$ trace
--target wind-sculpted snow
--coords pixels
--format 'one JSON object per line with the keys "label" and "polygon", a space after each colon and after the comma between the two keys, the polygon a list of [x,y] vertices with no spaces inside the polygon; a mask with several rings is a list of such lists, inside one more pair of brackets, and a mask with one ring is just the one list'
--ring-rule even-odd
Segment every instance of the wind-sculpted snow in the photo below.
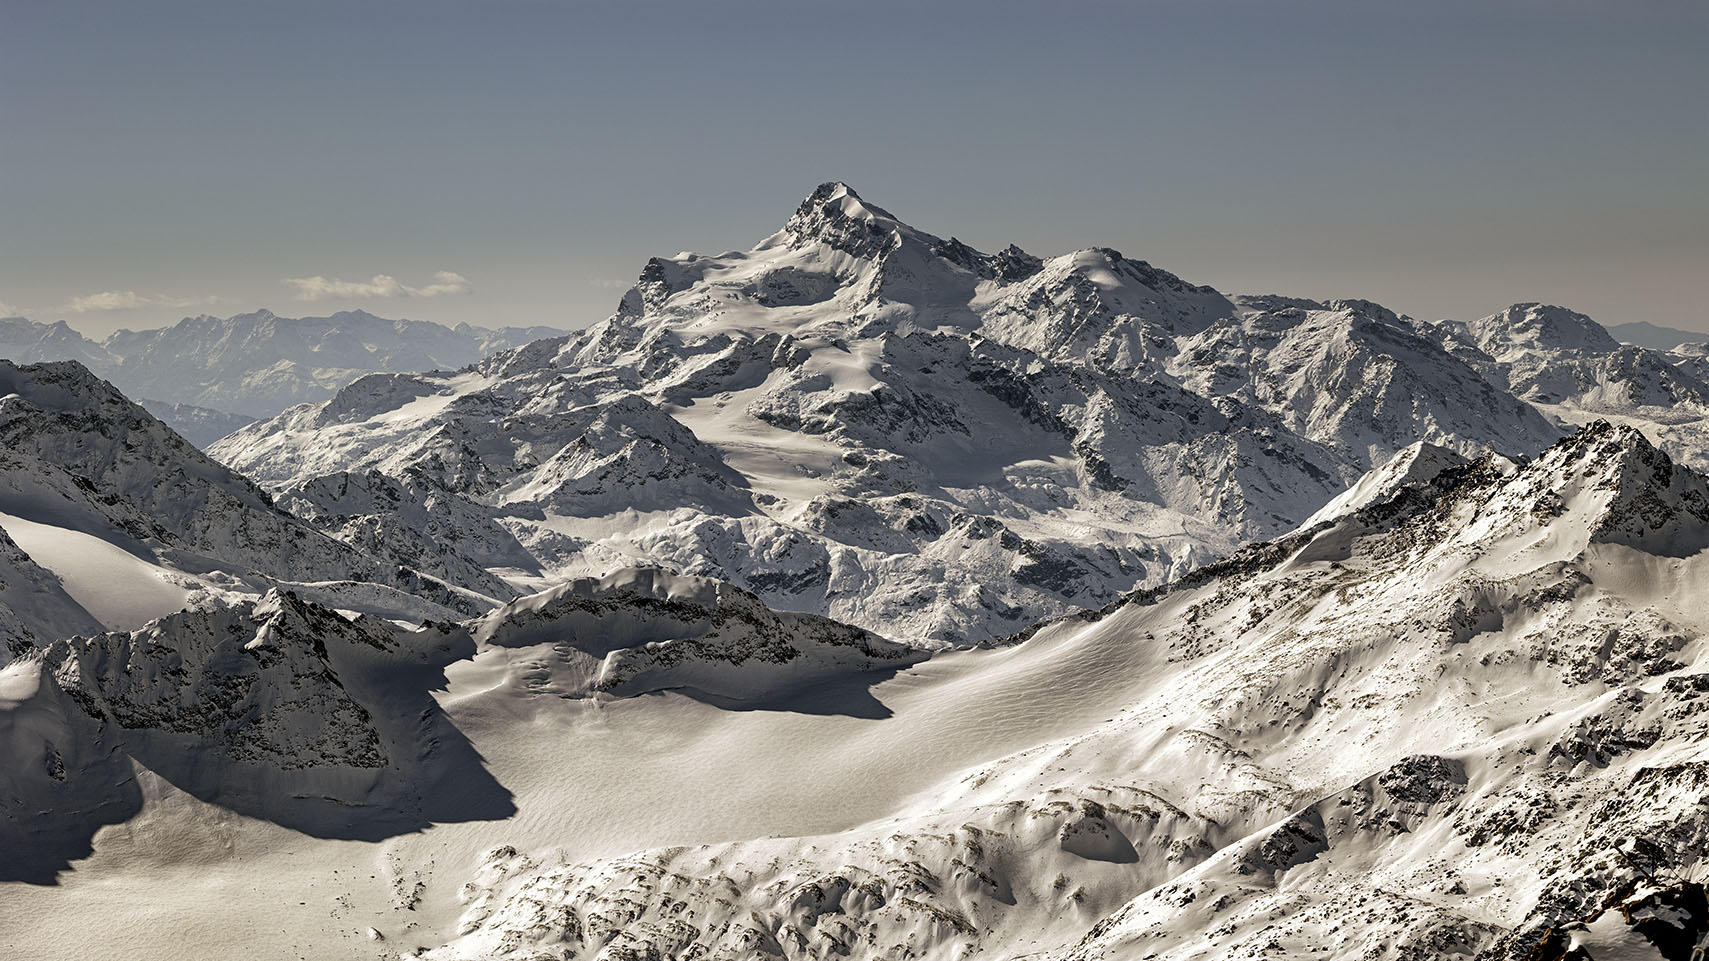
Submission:
{"label": "wind-sculpted snow", "polygon": [[[1143,792],[1105,788],[1078,793],[1050,792],[1034,799],[964,811],[954,820],[900,820],[867,837],[735,843],[701,848],[667,848],[612,860],[579,863],[504,847],[490,851],[464,892],[468,905],[460,925],[467,936],[427,958],[531,957],[547,951],[594,958],[667,957],[802,959],[980,956],[1015,957],[1024,947],[1085,927],[1109,908],[1108,891],[1156,882],[1203,855],[1211,825]],[[1136,851],[1126,837],[1151,833],[1179,836],[1168,850]],[[1023,913],[1031,926],[1015,924]]]}
{"label": "wind-sculpted snow", "polygon": [[[1301,952],[1327,958],[1523,958],[1554,929],[1593,916],[1603,897],[1653,873],[1700,874],[1709,845],[1702,749],[1709,730],[1709,686],[1702,675],[1709,613],[1690,586],[1703,576],[1709,528],[1704,479],[1674,464],[1633,430],[1598,424],[1521,465],[1485,457],[1403,485],[1333,518],[1092,614],[1048,623],[1014,646],[974,654],[944,695],[970,709],[995,702],[989,685],[1019,658],[1035,691],[1072,677],[1093,721],[956,770],[878,819],[829,834],[683,846],[594,859],[546,847],[496,846],[471,871],[458,936],[431,958],[525,958],[552,951],[594,957],[1239,958]],[[938,659],[872,694],[897,708],[883,723],[908,731]],[[1646,863],[1620,853],[1634,836],[1655,852]]]}
{"label": "wind-sculpted snow", "polygon": [[1419,322],[1366,302],[1227,296],[1103,248],[1043,259],[1011,247],[993,255],[912,228],[840,184],[825,184],[753,250],[652,259],[609,319],[451,371],[377,373],[224,439],[217,456],[269,486],[271,499],[73,365],[0,370],[0,605],[13,662],[0,671],[0,743],[16,761],[0,784],[0,847],[39,834],[38,856],[6,876],[63,888],[0,887],[10,946],[28,955],[176,957],[182,930],[240,953],[433,958],[1213,959],[1307,955],[1340,961],[1678,956],[1706,936],[1699,879],[1709,845],[1709,647],[1709,485],[1699,473],[1701,354],[1621,347],[1581,314],[1525,304],[1473,324]]}
{"label": "wind-sculpted snow", "polygon": [[[325,401],[240,430],[214,447],[217,456],[277,491],[367,469],[428,479],[447,493],[417,529],[484,517],[509,529],[533,561],[499,570],[522,591],[639,562],[720,578],[758,593],[769,605],[823,614],[926,646],[960,646],[1002,637],[1042,614],[1108,602],[1137,584],[1154,584],[1255,538],[1275,536],[1304,520],[1370,467],[1420,439],[1473,455],[1491,448],[1528,455],[1554,441],[1561,429],[1420,334],[1405,319],[1367,303],[1234,299],[1101,247],[1044,260],[1011,247],[991,256],[907,225],[843,185],[826,183],[751,251],[650,259],[617,311],[585,331],[507,352],[455,374],[371,375]],[[399,543],[420,542],[390,521],[359,521],[345,511],[327,528],[356,543],[390,523]],[[440,573],[481,563],[472,556],[446,561]],[[493,595],[467,572],[450,579]]]}
{"label": "wind-sculpted snow", "polygon": [[0,771],[0,849],[7,853],[0,861],[0,881],[51,885],[59,873],[93,852],[92,837],[101,826],[128,821],[142,809],[143,798],[127,758],[118,747],[114,733],[83,712],[74,699],[62,691],[38,653],[31,651],[16,657],[1,655],[8,663],[0,664],[0,755],[5,762]]}

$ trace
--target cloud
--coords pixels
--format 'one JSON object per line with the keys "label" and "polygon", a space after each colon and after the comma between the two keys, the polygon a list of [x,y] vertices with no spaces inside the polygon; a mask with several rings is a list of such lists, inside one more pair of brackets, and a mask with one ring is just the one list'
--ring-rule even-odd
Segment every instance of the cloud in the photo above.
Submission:
{"label": "cloud", "polygon": [[432,283],[412,292],[414,296],[429,297],[469,293],[473,287],[466,278],[459,274],[449,271],[438,271],[433,274]]}
{"label": "cloud", "polygon": [[429,283],[420,287],[409,287],[388,274],[379,274],[366,281],[352,281],[333,279],[318,275],[310,277],[285,279],[282,283],[296,289],[295,299],[301,301],[314,301],[331,299],[416,297],[426,298],[469,293],[473,288],[469,281],[460,274],[449,271],[436,271]]}
{"label": "cloud", "polygon": [[163,295],[144,295],[131,291],[104,291],[74,298],[60,309],[75,313],[82,313],[136,309],[150,307],[184,308],[217,302],[219,298],[209,295],[184,297]]}
{"label": "cloud", "polygon": [[19,308],[2,301],[0,301],[0,317],[6,317],[23,316],[23,311]]}

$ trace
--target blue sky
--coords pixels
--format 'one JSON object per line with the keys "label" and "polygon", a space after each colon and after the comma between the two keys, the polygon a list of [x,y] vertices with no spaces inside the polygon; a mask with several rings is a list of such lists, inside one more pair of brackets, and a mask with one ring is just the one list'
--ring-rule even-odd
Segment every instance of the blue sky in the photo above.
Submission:
{"label": "blue sky", "polygon": [[324,313],[347,307],[448,322],[581,326],[607,315],[648,255],[743,248],[776,229],[818,181],[840,179],[916,226],[991,250],[1013,241],[1040,255],[1103,244],[1228,291],[1366,297],[1419,317],[1478,316],[1523,299],[1563,303],[1602,319],[1709,329],[1699,289],[1709,272],[1709,5],[1698,3],[1460,2],[928,3],[554,3],[514,2],[80,3],[4,3],[0,73],[0,303],[38,319],[65,319],[91,333],[160,325],[197,312]]}

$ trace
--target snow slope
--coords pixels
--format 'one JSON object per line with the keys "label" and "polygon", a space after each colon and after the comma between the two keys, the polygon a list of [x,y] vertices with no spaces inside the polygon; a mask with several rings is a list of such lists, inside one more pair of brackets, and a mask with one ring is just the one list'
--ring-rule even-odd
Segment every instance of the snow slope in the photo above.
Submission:
{"label": "snow slope", "polygon": [[93,615],[67,593],[62,582],[39,563],[13,539],[5,523],[0,523],[0,645],[12,656],[41,645],[55,638],[99,630],[102,624]]}
{"label": "snow slope", "polygon": [[[1627,429],[1598,424],[1521,463],[1486,457],[1407,477],[1423,448],[1372,478],[1346,512],[1104,608],[1044,623],[1003,645],[920,658],[855,630],[770,612],[729,586],[650,570],[591,579],[518,601],[474,624],[475,657],[447,665],[437,705],[516,809],[510,816],[453,819],[367,844],[277,830],[275,808],[253,807],[241,818],[187,797],[183,772],[139,774],[141,834],[107,827],[61,886],[0,888],[0,913],[47,920],[6,930],[8,948],[32,956],[175,957],[180,933],[256,956],[596,957],[1227,958],[1306,952],[1324,958],[1522,957],[1640,875],[1618,848],[1637,836],[1656,849],[1649,870],[1701,871],[1709,823],[1700,803],[1709,707],[1703,640],[1709,613],[1693,587],[1709,570],[1709,484]],[[368,704],[341,650],[395,664],[411,636],[364,621],[334,629],[326,613],[278,597],[247,613],[184,615],[144,632],[64,645],[83,666],[101,650],[137,659],[157,632],[205,676],[218,657],[266,657],[265,622],[283,616],[339,637],[326,660],[355,703]],[[357,716],[317,681],[309,709],[350,736],[304,740],[289,708],[269,711],[261,731],[188,717],[179,735],[204,746],[150,756],[227,758],[258,742],[294,759],[312,743],[365,744]],[[129,716],[168,717],[198,686],[163,687],[148,669],[81,673],[109,706],[89,716]],[[300,646],[264,674],[263,698],[314,675],[316,653]],[[73,930],[62,919],[96,915],[150,922]],[[396,696],[423,689],[391,667],[376,674]],[[210,897],[239,904],[211,929],[202,910]],[[223,616],[245,625],[222,649],[212,639]],[[800,661],[811,685],[769,672]],[[227,854],[190,858],[217,837]],[[1586,921],[1604,940],[1629,936]]]}
{"label": "snow slope", "polygon": [[[950,656],[872,690],[895,714],[883,722],[927,754],[943,745],[910,720],[947,700],[978,717],[998,684],[1041,712],[1027,744],[974,759],[951,748],[939,783],[889,805],[874,822],[824,833],[597,856],[584,841],[553,850],[500,845],[483,858],[463,894],[462,933],[433,958],[531,957],[542,951],[615,958],[669,953],[716,957],[1251,957],[1298,950],[1321,957],[1523,957],[1551,926],[1588,914],[1603,892],[1635,875],[1613,849],[1632,834],[1651,840],[1674,870],[1700,870],[1709,824],[1698,802],[1704,761],[1703,607],[1687,586],[1701,576],[1709,533],[1709,484],[1672,464],[1636,433],[1603,426],[1573,437],[1526,467],[1468,463],[1353,512],[1097,613],[1044,626],[1015,648]],[[1070,678],[1081,705],[1076,724],[1051,734],[1049,690]],[[812,743],[816,756],[844,750],[833,740]],[[822,796],[837,797],[836,775],[822,775]]]}

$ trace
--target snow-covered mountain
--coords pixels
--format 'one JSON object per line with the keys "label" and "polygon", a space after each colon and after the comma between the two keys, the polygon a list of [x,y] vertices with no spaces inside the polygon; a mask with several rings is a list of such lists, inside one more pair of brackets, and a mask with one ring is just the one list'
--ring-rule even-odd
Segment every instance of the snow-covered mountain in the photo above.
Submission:
{"label": "snow-covered mountain", "polygon": [[894,671],[926,660],[922,651],[825,618],[771,611],[753,595],[717,581],[675,575],[655,569],[628,569],[597,580],[586,577],[513,602],[487,615],[476,628],[477,641],[501,649],[529,671],[528,687],[566,697],[587,697],[597,692],[625,696],[675,689],[720,703],[771,701],[792,693],[810,697],[817,683],[867,671]]}
{"label": "snow-covered mountain", "polygon": [[[0,832],[9,852],[0,880],[40,881],[67,867],[66,859],[87,856],[97,827],[137,815],[142,800],[131,765],[146,769],[188,794],[228,810],[288,826],[311,836],[376,840],[439,821],[505,818],[515,809],[428,693],[444,683],[442,667],[473,652],[468,632],[447,624],[410,631],[367,616],[351,621],[287,592],[272,591],[258,600],[171,615],[135,631],[73,637],[21,654],[0,670],[0,742],[9,746]],[[56,833],[51,844],[24,843],[23,835],[39,824],[30,807],[49,809]]]}
{"label": "snow-covered mountain", "polygon": [[[1104,604],[1137,584],[1156,584],[1249,541],[1290,530],[1373,465],[1420,439],[1463,451],[1536,452],[1561,430],[1390,312],[1367,303],[1234,299],[1103,248],[1043,260],[1012,247],[989,255],[911,227],[841,184],[823,184],[778,231],[749,251],[650,260],[614,315],[582,332],[508,351],[454,374],[371,375],[327,400],[242,429],[214,447],[214,454],[350,537],[387,526],[395,543],[421,543],[426,527],[480,531],[476,555],[447,542],[442,571],[486,565],[525,589],[641,563],[731,581],[783,609],[822,613],[909,642],[948,647],[1001,638],[1043,613]],[[340,478],[375,471],[437,505],[399,520]],[[482,563],[496,527],[513,535],[527,559]]]}
{"label": "snow-covered mountain", "polygon": [[1666,352],[1620,342],[1587,316],[1559,307],[1530,303],[1516,305],[1480,321],[1419,324],[1420,331],[1479,371],[1492,383],[1527,401],[1552,420],[1565,425],[1581,425],[1601,418],[1636,426],[1684,462],[1700,468],[1709,466],[1709,368],[1702,363],[1702,353],[1686,343]]}
{"label": "snow-covered mountain", "polygon": [[326,317],[286,318],[261,310],[225,318],[206,315],[187,318],[170,327],[141,331],[121,330],[100,341],[89,340],[63,322],[44,324],[17,317],[0,319],[0,357],[22,364],[73,359],[119,386],[132,398],[148,398],[145,405],[199,445],[224,435],[206,436],[219,426],[234,428],[257,417],[271,416],[292,405],[325,399],[359,376],[377,371],[415,371],[459,368],[490,354],[563,333],[551,327],[485,329],[459,323],[455,328],[424,321],[384,319],[360,310],[340,312]]}
{"label": "snow-covered mountain", "polygon": [[131,394],[252,416],[268,416],[295,404],[323,399],[361,375],[375,371],[410,371],[459,368],[491,353],[562,332],[544,327],[486,330],[463,324],[450,328],[424,321],[388,320],[357,309],[323,317],[285,318],[263,310],[224,318],[202,315],[157,330],[116,332],[102,343],[116,361],[112,379]]}
{"label": "snow-covered mountain", "polygon": [[111,361],[111,357],[100,343],[87,338],[63,321],[50,324],[40,323],[21,317],[0,318],[0,357],[18,364],[31,364],[47,361],[74,360],[91,369],[104,369]]}
{"label": "snow-covered mountain", "polygon": [[[606,321],[447,371],[376,373],[231,435],[208,456],[81,364],[0,365],[0,883],[0,954],[45,958],[322,957],[1051,961],[1250,958],[1683,961],[1709,942],[1709,672],[1709,479],[1698,473],[1704,354],[1623,346],[1582,314],[1523,304],[1476,322],[1419,322],[1366,302],[1226,295],[1102,247],[1045,259],[1012,247],[990,255],[916,229],[830,183],[753,250],[652,260]],[[65,334],[0,324],[22,346]]]}

